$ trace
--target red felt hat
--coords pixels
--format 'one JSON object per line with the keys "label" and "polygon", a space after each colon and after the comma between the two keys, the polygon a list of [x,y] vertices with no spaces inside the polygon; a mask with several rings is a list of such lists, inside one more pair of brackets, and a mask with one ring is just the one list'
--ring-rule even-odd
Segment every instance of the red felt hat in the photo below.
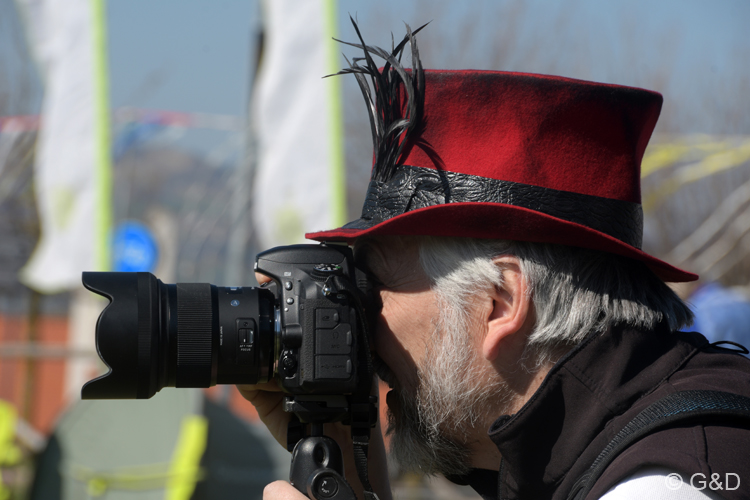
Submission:
{"label": "red felt hat", "polygon": [[362,72],[372,76],[379,107],[371,117],[375,142],[375,163],[361,218],[336,229],[306,234],[307,238],[322,241],[351,241],[364,235],[423,235],[502,239],[554,243],[604,251],[643,261],[663,280],[677,282],[696,280],[698,276],[670,265],[642,251],[643,217],[640,190],[640,163],[662,105],[662,95],[647,90],[543,75],[482,71],[422,71],[417,60],[413,71],[394,70],[395,58],[381,70],[354,71],[362,85]]}

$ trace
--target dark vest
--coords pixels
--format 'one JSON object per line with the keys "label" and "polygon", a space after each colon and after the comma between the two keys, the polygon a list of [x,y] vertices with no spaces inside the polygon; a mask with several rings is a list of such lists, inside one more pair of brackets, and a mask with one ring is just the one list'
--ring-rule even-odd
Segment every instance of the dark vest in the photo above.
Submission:
{"label": "dark vest", "polygon": [[[539,388],[519,412],[511,416],[499,417],[489,430],[489,435],[503,456],[499,472],[477,470],[455,482],[471,484],[484,498],[532,500],[564,500],[578,477],[583,474],[613,437],[645,407],[671,393],[684,390],[710,390],[730,392],[750,397],[750,359],[710,346],[702,335],[694,333],[673,333],[663,330],[648,332],[615,329],[604,335],[590,337],[570,352],[553,367]],[[713,477],[723,484],[730,472],[730,487],[735,488],[738,476],[741,486],[735,490],[717,489],[720,483],[713,482],[715,492],[730,500],[750,498],[750,430],[730,424],[692,424],[655,432],[632,445],[609,466],[586,498],[597,499],[612,487],[644,466],[660,466],[679,472],[687,482],[696,473],[695,485],[700,486],[703,477],[708,485]]]}

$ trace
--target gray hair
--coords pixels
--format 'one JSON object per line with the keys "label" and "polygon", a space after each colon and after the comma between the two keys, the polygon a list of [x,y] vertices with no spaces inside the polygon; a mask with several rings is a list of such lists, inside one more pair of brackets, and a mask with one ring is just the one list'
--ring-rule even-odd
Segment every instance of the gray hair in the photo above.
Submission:
{"label": "gray hair", "polygon": [[536,324],[529,338],[523,364],[527,369],[534,370],[555,359],[593,332],[601,333],[617,324],[643,330],[653,329],[659,322],[666,322],[672,331],[691,324],[693,316],[690,310],[676,294],[643,263],[615,255],[586,249],[551,244],[514,241],[435,237],[416,237],[421,266],[431,281],[438,296],[458,314],[468,314],[473,296],[480,291],[503,285],[503,270],[492,260],[499,255],[511,255],[518,258],[536,316]]}

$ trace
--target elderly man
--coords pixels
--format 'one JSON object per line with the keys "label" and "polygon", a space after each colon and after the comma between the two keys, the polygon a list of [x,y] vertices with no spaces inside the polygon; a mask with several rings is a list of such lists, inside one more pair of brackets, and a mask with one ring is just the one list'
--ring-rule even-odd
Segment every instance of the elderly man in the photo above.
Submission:
{"label": "elderly man", "polygon": [[[366,97],[377,95],[369,107],[375,147],[372,178],[361,218],[338,229],[307,235],[319,241],[344,241],[354,245],[357,263],[372,275],[381,307],[373,342],[379,377],[392,387],[387,397],[391,453],[401,466],[473,486],[484,498],[532,499],[599,498],[748,498],[750,494],[750,401],[722,391],[750,396],[750,361],[726,349],[708,343],[700,334],[676,332],[691,321],[691,312],[664,282],[694,281],[695,277],[641,251],[640,162],[661,108],[662,96],[646,90],[540,75],[479,71],[423,71],[411,33],[378,70],[369,53],[388,54],[367,46],[363,67],[356,62],[347,71],[357,75]],[[240,388],[278,439],[284,443],[288,416],[281,411],[279,389],[273,384]],[[379,498],[390,498],[382,441],[370,447],[370,480]],[[301,498],[288,483],[278,482],[266,488],[266,498]],[[331,425],[326,432],[340,442],[351,464],[351,446],[342,427]],[[411,41],[413,68],[408,72],[399,67],[397,55]],[[366,92],[364,76],[372,78],[374,91]],[[355,475],[346,477],[359,489]]]}

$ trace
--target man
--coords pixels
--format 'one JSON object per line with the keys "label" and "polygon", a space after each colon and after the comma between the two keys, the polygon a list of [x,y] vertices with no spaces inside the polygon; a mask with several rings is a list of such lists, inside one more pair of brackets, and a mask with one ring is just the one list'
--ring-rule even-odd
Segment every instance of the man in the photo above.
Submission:
{"label": "man", "polygon": [[[361,218],[338,229],[308,235],[311,239],[353,243],[358,263],[373,276],[381,308],[373,343],[379,376],[392,387],[387,397],[392,453],[402,466],[472,485],[484,498],[563,499],[579,493],[580,498],[683,498],[746,498],[750,493],[750,431],[742,428],[742,398],[727,420],[710,415],[654,430],[661,406],[680,414],[668,396],[678,393],[694,408],[708,406],[694,399],[708,393],[684,392],[710,389],[750,395],[750,366],[745,358],[709,345],[701,335],[676,333],[693,318],[686,305],[664,284],[697,278],[641,251],[642,225],[639,178],[640,161],[660,111],[662,96],[645,90],[539,75],[475,71],[423,71],[411,32],[379,71],[369,54],[386,52],[367,47],[364,66],[352,64],[365,96],[378,95],[369,105],[375,151],[372,178]],[[279,389],[273,384],[241,388],[279,441],[284,442],[288,416],[281,411]],[[370,479],[379,498],[390,498],[382,442],[370,448]],[[591,465],[620,432],[646,408],[648,414],[626,429],[630,445],[593,473]],[[266,488],[266,498],[300,498],[298,491],[281,481]],[[351,446],[342,427],[331,426],[326,432],[341,443],[351,464]],[[411,40],[413,68],[405,72],[398,64],[398,52]],[[372,79],[375,91],[364,91],[366,76]],[[346,477],[359,489],[355,474]]]}

